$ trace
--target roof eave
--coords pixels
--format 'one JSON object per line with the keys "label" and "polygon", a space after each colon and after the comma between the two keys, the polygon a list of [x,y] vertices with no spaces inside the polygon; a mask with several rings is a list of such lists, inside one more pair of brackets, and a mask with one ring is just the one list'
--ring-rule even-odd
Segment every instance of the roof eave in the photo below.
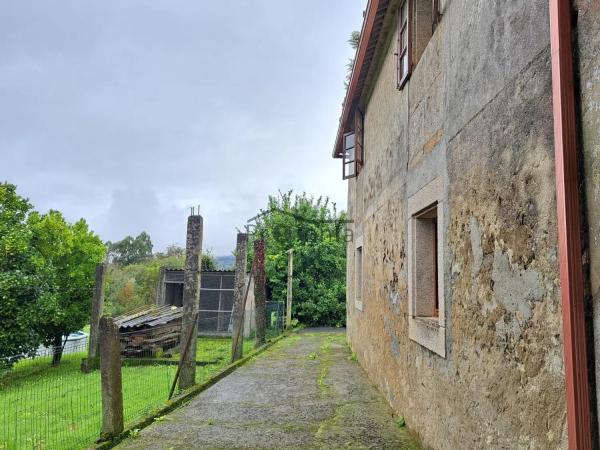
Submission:
{"label": "roof eave", "polygon": [[347,123],[350,117],[356,97],[359,93],[358,91],[359,77],[364,63],[370,37],[379,7],[380,0],[369,0],[361,31],[359,43],[356,54],[351,74],[350,81],[343,104],[342,113],[339,124],[332,156],[334,158],[340,158],[342,155],[342,141]]}

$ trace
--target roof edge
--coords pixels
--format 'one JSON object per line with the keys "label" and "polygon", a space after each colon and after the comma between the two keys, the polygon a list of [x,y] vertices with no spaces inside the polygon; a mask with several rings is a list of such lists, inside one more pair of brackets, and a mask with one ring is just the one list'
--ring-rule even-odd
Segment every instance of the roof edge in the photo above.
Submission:
{"label": "roof edge", "polygon": [[357,50],[351,74],[350,82],[348,87],[344,101],[335,142],[332,154],[333,159],[342,157],[342,139],[346,124],[350,116],[352,109],[352,105],[355,101],[357,96],[359,77],[362,68],[364,64],[368,45],[377,13],[379,8],[380,0],[369,0],[364,18]]}

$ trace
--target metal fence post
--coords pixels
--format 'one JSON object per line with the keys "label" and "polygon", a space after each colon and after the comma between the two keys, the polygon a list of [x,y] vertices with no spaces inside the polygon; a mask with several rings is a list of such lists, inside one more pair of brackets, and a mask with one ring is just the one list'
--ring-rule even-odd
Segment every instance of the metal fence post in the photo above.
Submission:
{"label": "metal fence post", "polygon": [[254,289],[256,332],[256,338],[255,347],[257,348],[265,344],[266,340],[266,285],[265,262],[265,242],[261,239],[254,240]]}
{"label": "metal fence post", "polygon": [[105,438],[117,435],[122,432],[124,428],[123,405],[122,387],[121,364],[121,348],[119,338],[119,329],[113,318],[109,317],[101,317],[99,325],[100,334],[99,339],[101,378],[102,412],[102,436]]}
{"label": "metal fence post", "polygon": [[179,381],[179,386],[181,390],[187,389],[195,384],[196,370],[196,345],[198,330],[198,320],[196,319],[199,308],[200,296],[200,282],[201,260],[203,233],[203,219],[201,215],[192,215],[188,217],[187,229],[186,252],[184,278],[183,311],[181,337],[182,346],[188,336],[192,336],[188,351],[181,353],[181,369]]}

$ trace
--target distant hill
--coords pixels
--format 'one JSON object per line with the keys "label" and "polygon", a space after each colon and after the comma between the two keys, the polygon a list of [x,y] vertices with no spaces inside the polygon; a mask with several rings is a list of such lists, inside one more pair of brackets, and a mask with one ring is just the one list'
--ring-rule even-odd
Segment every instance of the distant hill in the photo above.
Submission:
{"label": "distant hill", "polygon": [[216,259],[218,264],[218,268],[222,270],[229,269],[234,269],[235,263],[235,259],[234,255],[226,255],[222,256],[216,256],[215,259]]}

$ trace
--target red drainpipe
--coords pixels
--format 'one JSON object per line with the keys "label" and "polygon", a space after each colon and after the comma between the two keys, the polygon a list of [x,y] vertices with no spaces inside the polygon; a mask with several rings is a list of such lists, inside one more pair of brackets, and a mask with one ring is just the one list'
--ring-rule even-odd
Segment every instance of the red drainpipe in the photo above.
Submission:
{"label": "red drainpipe", "polygon": [[592,450],[590,402],[586,342],[583,269],[581,242],[577,142],[577,125],[575,111],[575,100],[571,22],[571,0],[549,0],[551,44],[552,82],[555,148],[556,188],[563,324],[568,440],[570,450]]}

